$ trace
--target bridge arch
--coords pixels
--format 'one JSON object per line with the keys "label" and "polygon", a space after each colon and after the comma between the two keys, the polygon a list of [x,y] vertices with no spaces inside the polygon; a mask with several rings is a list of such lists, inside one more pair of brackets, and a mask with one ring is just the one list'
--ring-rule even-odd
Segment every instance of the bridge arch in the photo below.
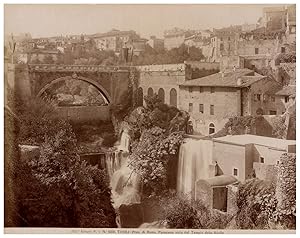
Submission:
{"label": "bridge arch", "polygon": [[71,79],[84,81],[92,85],[98,89],[98,90],[103,96],[107,104],[110,104],[112,101],[111,97],[105,88],[100,84],[96,81],[85,77],[79,76],[73,77],[75,76],[66,76],[62,77],[55,79],[48,83],[40,89],[37,95],[37,97],[41,97],[44,92],[55,84],[59,82]]}

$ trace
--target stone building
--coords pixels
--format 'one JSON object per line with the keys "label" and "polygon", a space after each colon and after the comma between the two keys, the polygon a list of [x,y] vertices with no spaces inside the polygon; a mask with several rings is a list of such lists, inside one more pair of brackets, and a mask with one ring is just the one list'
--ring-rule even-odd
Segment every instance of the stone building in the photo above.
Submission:
{"label": "stone building", "polygon": [[289,42],[295,42],[296,40],[296,5],[292,5],[287,7],[287,20],[286,34]]}
{"label": "stone building", "polygon": [[229,27],[220,29],[214,29],[213,34],[211,38],[211,47],[212,49],[210,62],[220,62],[220,58],[224,56],[238,55],[237,54],[237,41],[239,37],[239,33],[241,32],[242,28],[241,26],[233,26]]}
{"label": "stone building", "polygon": [[150,36],[150,38],[147,43],[149,46],[158,51],[163,50],[164,48],[164,41],[163,39],[159,39],[154,36]]}
{"label": "stone building", "polygon": [[95,40],[96,46],[96,48],[102,50],[111,50],[115,52],[120,52],[122,48],[134,40],[140,38],[135,31],[129,30],[131,31],[122,31],[114,29],[110,31],[109,32],[96,34],[91,37]]}
{"label": "stone building", "polygon": [[184,82],[186,79],[186,68],[185,64],[169,64],[165,65],[156,65],[136,66],[140,73],[139,82],[139,88],[138,90],[139,98],[143,98],[143,96],[148,95],[153,95],[155,92],[159,96],[164,103],[177,107],[179,99],[179,84]]}
{"label": "stone building", "polygon": [[195,31],[185,30],[175,27],[175,28],[168,30],[167,29],[164,33],[164,45],[167,50],[169,50],[173,48],[177,48],[181,45],[184,44],[186,38],[191,36],[195,34],[196,33]]}
{"label": "stone building", "polygon": [[[180,103],[182,99],[179,96],[179,86],[186,81],[197,78],[209,75],[215,73],[219,71],[219,64],[215,63],[199,62],[188,61],[180,64],[151,65],[139,66],[135,67],[139,70],[139,79],[138,98],[142,98],[146,95],[153,95],[155,92],[161,98],[164,103],[183,109]],[[139,100],[141,105],[143,102],[143,100]]]}
{"label": "stone building", "polygon": [[179,97],[180,99],[179,108],[189,112],[193,124],[194,132],[205,135],[212,134],[221,129],[230,117],[237,116],[256,115],[260,110],[264,114],[277,114],[274,93],[280,89],[280,84],[274,80],[255,73],[251,70],[247,69],[235,69],[235,70],[213,74],[205,77],[189,80],[187,80],[179,85]]}
{"label": "stone building", "polygon": [[262,22],[261,26],[264,27],[269,31],[276,31],[285,30],[286,24],[286,8],[283,6],[279,6],[281,7],[267,7],[263,9],[263,15]]}
{"label": "stone building", "polygon": [[287,85],[277,92],[276,92],[275,96],[275,100],[278,106],[278,108],[282,109],[282,113],[284,113],[288,107],[294,103],[295,103],[296,93],[296,85]]}

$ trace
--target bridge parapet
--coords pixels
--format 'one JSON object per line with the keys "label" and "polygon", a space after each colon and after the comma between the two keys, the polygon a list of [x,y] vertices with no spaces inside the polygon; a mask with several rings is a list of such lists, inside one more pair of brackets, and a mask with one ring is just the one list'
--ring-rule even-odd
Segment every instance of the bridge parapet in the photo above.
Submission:
{"label": "bridge parapet", "polygon": [[42,72],[128,72],[132,66],[112,66],[92,65],[64,65],[44,64],[28,64],[29,71]]}

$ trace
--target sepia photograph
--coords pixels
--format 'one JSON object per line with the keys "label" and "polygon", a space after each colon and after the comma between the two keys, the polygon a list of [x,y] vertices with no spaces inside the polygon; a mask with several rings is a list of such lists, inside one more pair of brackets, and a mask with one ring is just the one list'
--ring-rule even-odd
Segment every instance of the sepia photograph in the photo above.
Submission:
{"label": "sepia photograph", "polygon": [[174,233],[210,234],[217,233],[258,233],[296,234],[296,4],[285,4],[280,4],[93,4],[4,4],[4,67],[4,111],[4,233],[49,233]]}

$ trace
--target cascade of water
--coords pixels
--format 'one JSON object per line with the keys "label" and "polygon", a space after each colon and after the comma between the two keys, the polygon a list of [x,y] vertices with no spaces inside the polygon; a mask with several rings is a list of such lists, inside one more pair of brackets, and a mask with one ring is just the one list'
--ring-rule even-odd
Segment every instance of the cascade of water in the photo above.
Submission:
{"label": "cascade of water", "polygon": [[119,150],[127,151],[127,152],[129,151],[129,147],[130,137],[128,133],[128,130],[124,129],[121,135],[120,144],[118,147]]}
{"label": "cascade of water", "polygon": [[194,196],[194,192],[195,182],[200,179],[205,179],[209,177],[209,165],[212,164],[212,141],[207,140],[203,140],[185,139],[185,142],[180,146],[179,155],[178,169],[177,182],[177,194],[183,194],[188,195],[192,197]]}
{"label": "cascade of water", "polygon": [[123,131],[121,137],[120,144],[117,149],[118,150],[113,152],[107,156],[107,163],[108,173],[110,178],[110,182],[112,190],[112,194],[113,206],[117,209],[120,205],[125,204],[140,203],[140,193],[139,195],[140,187],[140,179],[138,175],[132,171],[132,170],[128,165],[128,156],[130,136],[129,136],[127,131]]}

